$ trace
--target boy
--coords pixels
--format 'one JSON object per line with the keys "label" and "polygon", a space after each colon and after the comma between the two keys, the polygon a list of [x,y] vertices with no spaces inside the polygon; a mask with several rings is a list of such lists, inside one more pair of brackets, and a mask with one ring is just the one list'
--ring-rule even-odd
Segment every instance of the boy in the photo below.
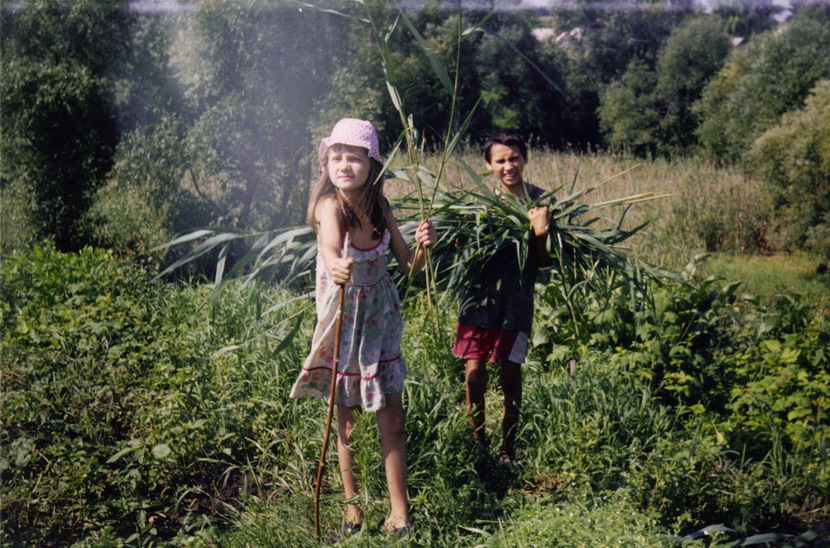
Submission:
{"label": "boy", "polygon": [[[546,239],[550,217],[547,207],[536,207],[527,211],[531,222],[530,251],[525,265],[520,266],[515,246],[509,245],[502,248],[488,261],[462,292],[460,309],[452,351],[455,356],[466,360],[465,376],[467,408],[470,414],[476,440],[483,449],[489,448],[484,427],[485,393],[488,381],[487,360],[500,363],[500,382],[504,395],[502,429],[503,437],[498,464],[509,469],[516,469],[514,444],[522,397],[521,365],[526,357],[533,312],[533,291],[538,268],[548,266],[552,263],[546,251]],[[543,189],[524,182],[523,171],[528,159],[528,147],[521,135],[513,130],[497,130],[488,137],[484,149],[485,164],[498,182],[497,194],[508,192],[520,200],[535,200],[544,194]]]}

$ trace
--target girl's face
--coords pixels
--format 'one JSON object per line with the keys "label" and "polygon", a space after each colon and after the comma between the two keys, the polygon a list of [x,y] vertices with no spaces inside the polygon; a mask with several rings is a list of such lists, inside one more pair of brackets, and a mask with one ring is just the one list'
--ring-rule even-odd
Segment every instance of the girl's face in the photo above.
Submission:
{"label": "girl's face", "polygon": [[327,168],[329,177],[334,186],[346,194],[354,193],[366,184],[370,169],[370,160],[366,150],[360,147],[335,144],[328,148],[327,157]]}

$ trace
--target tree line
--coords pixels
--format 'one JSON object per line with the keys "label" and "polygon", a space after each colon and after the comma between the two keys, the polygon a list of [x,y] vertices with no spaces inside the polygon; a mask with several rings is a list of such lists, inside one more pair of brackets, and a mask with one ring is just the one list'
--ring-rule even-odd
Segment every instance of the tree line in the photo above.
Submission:
{"label": "tree line", "polygon": [[[263,230],[302,222],[316,143],[336,119],[347,115],[372,119],[389,145],[403,129],[385,86],[392,77],[428,148],[439,145],[450,117],[451,99],[433,75],[423,44],[459,78],[458,107],[464,114],[476,108],[466,138],[472,146],[495,125],[520,129],[536,146],[559,150],[615,150],[642,156],[704,155],[715,162],[737,163],[775,187],[787,244],[830,255],[830,5],[796,3],[785,21],[771,0],[748,5],[725,3],[704,14],[690,2],[639,2],[634,9],[598,9],[594,2],[578,2],[563,10],[454,9],[452,2],[431,1],[406,12],[411,28],[399,21],[390,35],[384,64],[375,30],[391,28],[399,13],[383,0],[369,0],[365,4],[217,1],[182,2],[163,12],[141,9],[142,3],[45,0],[37,3],[3,3],[0,166],[3,254],[21,250],[42,239],[52,239],[62,251],[90,245],[144,251],[184,230],[212,224]],[[458,17],[467,31],[457,52]]]}

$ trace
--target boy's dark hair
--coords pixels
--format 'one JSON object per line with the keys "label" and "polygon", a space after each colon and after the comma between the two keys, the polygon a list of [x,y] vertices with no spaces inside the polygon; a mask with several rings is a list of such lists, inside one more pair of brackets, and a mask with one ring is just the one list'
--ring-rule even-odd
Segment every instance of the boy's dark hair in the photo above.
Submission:
{"label": "boy's dark hair", "polygon": [[528,146],[522,135],[517,130],[503,129],[497,129],[490,134],[485,142],[484,151],[484,158],[489,164],[492,145],[499,144],[511,147],[517,147],[525,161],[528,159]]}

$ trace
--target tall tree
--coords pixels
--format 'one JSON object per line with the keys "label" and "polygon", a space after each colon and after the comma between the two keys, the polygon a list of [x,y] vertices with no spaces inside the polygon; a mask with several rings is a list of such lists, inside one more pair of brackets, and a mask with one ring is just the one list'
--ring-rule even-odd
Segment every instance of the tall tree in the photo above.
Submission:
{"label": "tall tree", "polygon": [[597,113],[604,90],[612,82],[620,79],[633,61],[637,61],[638,72],[641,66],[654,70],[660,50],[673,29],[692,13],[692,6],[686,2],[662,2],[645,0],[627,4],[602,3],[589,0],[578,0],[574,5],[575,9],[568,9],[555,12],[560,30],[570,31],[576,36],[568,48],[570,62],[567,67],[568,94],[573,98],[569,103],[579,141],[596,145],[601,144],[603,139]]}
{"label": "tall tree", "polygon": [[692,110],[692,104],[700,98],[703,88],[722,66],[731,49],[730,38],[723,28],[721,21],[711,16],[702,16],[688,20],[672,33],[659,57],[657,68],[658,77],[655,93],[661,107],[662,117],[660,123],[660,147],[667,151],[687,151],[696,144],[695,132],[698,122]]}
{"label": "tall tree", "polygon": [[283,4],[208,0],[200,3],[194,16],[189,16],[181,30],[173,61],[188,106],[193,115],[188,131],[196,174],[215,190],[215,197],[226,214],[220,221],[255,228],[266,228],[300,221],[306,203],[313,145],[309,121],[317,107],[317,101],[330,86],[341,55],[339,46],[347,35],[339,17],[321,17],[318,13]]}
{"label": "tall tree", "polygon": [[[543,143],[553,146],[561,146],[574,139],[571,130],[569,107],[569,97],[564,76],[565,57],[558,47],[544,46],[533,35],[533,29],[539,26],[538,17],[529,13],[495,15],[488,23],[488,28],[497,33],[499,37],[489,34],[482,35],[473,60],[481,85],[483,108],[490,120],[490,125],[518,129]],[[489,128],[483,128],[485,134]]]}
{"label": "tall tree", "polygon": [[737,160],[751,147],[754,140],[763,132],[777,123],[782,114],[801,106],[809,91],[818,80],[830,76],[830,6],[811,6],[802,8],[790,21],[776,30],[760,34],[748,44],[733,51],[725,65],[706,87],[696,108],[702,119],[698,131],[702,145],[708,153],[718,159]]}
{"label": "tall tree", "polygon": [[656,83],[656,74],[644,63],[635,59],[620,79],[610,84],[603,93],[598,111],[601,127],[609,144],[616,148],[623,149],[636,154],[654,153],[659,145],[658,129],[660,120],[654,90]]}
{"label": "tall tree", "polygon": [[126,9],[126,2],[116,2],[43,0],[35,3],[23,3],[14,10],[4,10],[2,42],[3,76],[0,91],[0,115],[3,119],[0,162],[0,180],[3,185],[20,185],[33,195],[33,215],[38,237],[52,238],[61,250],[77,249],[87,240],[79,221],[89,204],[93,192],[100,184],[110,167],[119,132],[115,107],[115,92],[112,76],[120,71],[126,54],[125,36],[129,36],[132,19]]}

